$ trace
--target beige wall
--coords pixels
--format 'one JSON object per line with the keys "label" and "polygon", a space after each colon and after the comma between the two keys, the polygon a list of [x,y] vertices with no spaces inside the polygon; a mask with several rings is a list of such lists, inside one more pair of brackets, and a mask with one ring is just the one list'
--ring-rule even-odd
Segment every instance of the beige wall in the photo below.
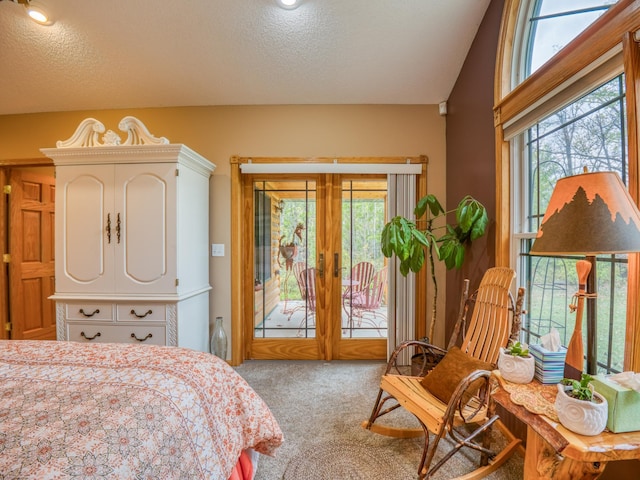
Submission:
{"label": "beige wall", "polygon": [[[189,107],[154,109],[137,109],[0,116],[0,161],[41,157],[40,148],[54,147],[57,140],[69,138],[83,118],[92,117],[102,122],[106,128],[116,131],[119,120],[129,114],[140,119],[154,135],[167,137],[171,143],[184,143],[217,165],[211,181],[211,243],[225,244],[225,257],[211,257],[211,317],[222,316],[230,333],[230,233],[230,176],[229,159],[232,155],[249,156],[288,156],[305,157],[328,156],[404,156],[427,155],[429,159],[428,174],[428,190],[441,198],[445,198],[445,118],[439,115],[437,106],[362,105],[358,106],[259,106]],[[444,286],[444,272],[440,272],[443,280],[439,283]]]}

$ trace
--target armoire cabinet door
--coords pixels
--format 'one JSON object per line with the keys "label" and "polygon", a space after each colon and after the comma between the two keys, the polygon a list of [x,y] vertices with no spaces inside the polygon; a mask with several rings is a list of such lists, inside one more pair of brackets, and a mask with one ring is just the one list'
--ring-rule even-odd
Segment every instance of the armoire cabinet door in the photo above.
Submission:
{"label": "armoire cabinet door", "polygon": [[176,181],[176,164],[142,164],[117,165],[115,181],[115,212],[118,231],[116,233],[115,254],[115,291],[121,293],[172,293],[176,291]]}
{"label": "armoire cabinet door", "polygon": [[141,164],[66,166],[57,169],[57,204],[63,208],[56,225],[59,251],[56,264],[56,291],[80,293],[122,293],[127,294],[150,293],[172,293],[176,291],[176,164]]}
{"label": "armoire cabinet door", "polygon": [[113,223],[112,217],[114,172],[114,165],[94,165],[90,170],[85,166],[68,166],[56,168],[56,292],[108,292],[113,290],[114,281],[113,262],[112,234],[110,239],[106,229],[109,222]]}

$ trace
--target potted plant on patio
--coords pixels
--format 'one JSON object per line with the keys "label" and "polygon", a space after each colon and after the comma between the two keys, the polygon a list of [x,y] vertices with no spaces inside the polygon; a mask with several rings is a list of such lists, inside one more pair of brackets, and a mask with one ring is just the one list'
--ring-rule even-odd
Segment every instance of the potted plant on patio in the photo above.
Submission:
{"label": "potted plant on patio", "polygon": [[[477,200],[468,195],[461,200],[455,209],[446,211],[434,195],[429,194],[419,200],[414,210],[416,223],[402,216],[396,216],[384,226],[381,237],[381,248],[384,255],[390,257],[395,254],[400,261],[400,273],[406,276],[409,271],[418,272],[424,265],[426,251],[429,262],[431,279],[433,286],[433,303],[427,339],[433,340],[436,322],[438,286],[435,271],[435,258],[445,262],[446,269],[461,268],[464,261],[466,248],[473,241],[485,234],[488,223],[488,218],[485,207]],[[446,219],[449,213],[455,214],[455,223],[447,223]]]}
{"label": "potted plant on patio", "polygon": [[530,354],[526,344],[522,344],[518,341],[505,348],[501,348],[500,351],[497,365],[501,375],[504,379],[513,383],[525,384],[531,382],[534,376],[535,370],[535,364],[534,357]]}
{"label": "potted plant on patio", "polygon": [[[287,235],[282,235],[279,240],[279,256],[285,260],[286,270],[291,270],[293,264],[293,260],[297,253],[297,243],[302,241],[302,232],[306,226],[300,221],[295,227],[289,240],[285,241]],[[282,266],[279,257],[278,261],[279,265]]]}
{"label": "potted plant on patio", "polygon": [[608,402],[602,395],[595,391],[591,382],[594,378],[582,372],[580,380],[564,378],[557,386],[558,390],[555,403],[555,408],[561,423],[564,427],[578,434],[591,436],[599,434],[605,429],[608,417]]}

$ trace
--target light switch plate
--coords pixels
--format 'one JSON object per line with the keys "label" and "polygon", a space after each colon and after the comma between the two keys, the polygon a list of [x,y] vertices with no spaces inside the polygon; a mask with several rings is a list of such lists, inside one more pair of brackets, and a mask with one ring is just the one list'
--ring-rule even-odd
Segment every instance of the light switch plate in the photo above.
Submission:
{"label": "light switch plate", "polygon": [[211,247],[211,256],[216,256],[220,257],[224,256],[224,244],[212,244]]}

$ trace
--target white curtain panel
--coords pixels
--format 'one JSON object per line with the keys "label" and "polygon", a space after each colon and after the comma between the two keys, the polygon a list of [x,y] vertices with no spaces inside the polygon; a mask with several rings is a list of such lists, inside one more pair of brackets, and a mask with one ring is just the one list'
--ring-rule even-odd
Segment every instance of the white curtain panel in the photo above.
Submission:
{"label": "white curtain panel", "polygon": [[[400,273],[398,260],[393,255],[389,260],[388,345],[388,358],[396,346],[403,341],[415,339],[415,276],[411,271],[406,278]],[[387,208],[389,215],[389,220],[395,216],[400,215],[410,219],[414,219],[414,210],[416,203],[416,176],[412,174],[388,174],[388,203]],[[410,352],[405,352],[405,356],[399,359],[403,365],[411,364]]]}

